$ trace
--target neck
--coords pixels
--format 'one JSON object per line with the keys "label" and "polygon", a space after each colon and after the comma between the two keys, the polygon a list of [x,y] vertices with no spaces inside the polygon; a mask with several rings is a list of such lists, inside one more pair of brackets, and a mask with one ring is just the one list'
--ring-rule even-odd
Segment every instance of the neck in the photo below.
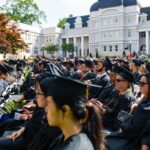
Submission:
{"label": "neck", "polygon": [[64,141],[67,139],[72,136],[80,133],[82,129],[81,125],[78,123],[70,122],[67,124],[66,122],[65,125],[61,127],[61,129],[65,138]]}
{"label": "neck", "polygon": [[121,95],[125,94],[127,91],[128,90],[122,89],[120,91],[119,89],[120,95]]}
{"label": "neck", "polygon": [[105,73],[105,71],[103,69],[102,71],[97,73],[99,75],[101,75]]}

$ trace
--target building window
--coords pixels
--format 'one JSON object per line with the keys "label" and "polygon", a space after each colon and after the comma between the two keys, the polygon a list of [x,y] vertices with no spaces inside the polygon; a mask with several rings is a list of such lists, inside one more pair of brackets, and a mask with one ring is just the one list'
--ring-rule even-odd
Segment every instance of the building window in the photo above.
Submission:
{"label": "building window", "polygon": [[115,18],[115,23],[118,23],[118,18]]}
{"label": "building window", "polygon": [[106,46],[104,46],[104,50],[106,53],[107,49]]}
{"label": "building window", "polygon": [[111,53],[112,49],[112,46],[109,46],[109,50]]}
{"label": "building window", "polygon": [[128,31],[128,37],[131,37],[131,31]]}
{"label": "building window", "polygon": [[115,45],[115,51],[118,51],[118,45]]}
{"label": "building window", "polygon": [[107,33],[105,31],[104,34],[104,38],[106,38]]}
{"label": "building window", "polygon": [[109,35],[110,38],[112,38],[112,32],[110,32]]}
{"label": "building window", "polygon": [[140,35],[141,38],[145,38],[145,32],[141,32]]}
{"label": "building window", "polygon": [[128,17],[128,23],[131,23],[131,19],[132,18]]}

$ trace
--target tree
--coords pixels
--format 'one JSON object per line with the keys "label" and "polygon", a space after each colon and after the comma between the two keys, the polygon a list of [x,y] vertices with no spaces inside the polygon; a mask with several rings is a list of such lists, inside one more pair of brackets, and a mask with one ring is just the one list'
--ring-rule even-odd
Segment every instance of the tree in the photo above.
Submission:
{"label": "tree", "polygon": [[47,45],[45,48],[45,50],[49,53],[53,55],[54,53],[54,52],[58,51],[59,48],[58,45],[50,44],[52,45]]}
{"label": "tree", "polygon": [[39,9],[38,5],[33,1],[35,0],[6,0],[5,4],[0,7],[0,11],[4,12],[4,14],[5,12],[8,18],[13,20],[15,21],[19,21],[23,23],[31,25],[32,23],[36,23],[41,24],[41,19],[45,19],[46,21],[46,16],[44,12],[40,10]]}
{"label": "tree", "polygon": [[57,27],[62,28],[63,28],[66,22],[67,22],[67,18],[61,18],[63,19],[59,19],[59,24],[58,22]]}
{"label": "tree", "polygon": [[74,48],[74,44],[72,43],[67,43],[69,44],[65,43],[63,45],[62,43],[62,47],[61,45],[63,51],[65,51],[72,52]]}
{"label": "tree", "polygon": [[44,55],[45,47],[43,47],[45,46],[41,47],[41,51],[43,52],[43,57]]}
{"label": "tree", "polygon": [[27,48],[27,44],[23,41],[21,37],[21,33],[25,33],[21,30],[16,28],[18,27],[10,21],[4,14],[0,13],[0,53],[14,53],[18,50],[23,50]]}
{"label": "tree", "polygon": [[[65,17],[61,19],[59,19],[59,21],[57,25],[57,27],[62,28],[63,28],[66,22],[67,22],[67,18]],[[70,13],[69,18],[74,16],[71,14]]]}

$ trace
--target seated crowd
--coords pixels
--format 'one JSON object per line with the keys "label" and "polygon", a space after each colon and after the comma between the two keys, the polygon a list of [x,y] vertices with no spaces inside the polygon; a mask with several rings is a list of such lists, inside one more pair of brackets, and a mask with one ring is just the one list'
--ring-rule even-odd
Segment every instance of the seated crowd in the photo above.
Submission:
{"label": "seated crowd", "polygon": [[[32,61],[15,60],[1,61],[0,64],[0,113],[0,150],[84,150],[150,150],[150,61],[130,60],[126,60],[122,58],[116,59],[118,58],[111,59],[107,58],[103,59],[86,59],[76,58],[67,60],[57,59],[45,59],[37,57]],[[8,93],[6,89],[12,85],[15,81],[19,86]],[[16,94],[20,97],[8,101],[7,98]],[[23,84],[19,84],[21,79]]]}

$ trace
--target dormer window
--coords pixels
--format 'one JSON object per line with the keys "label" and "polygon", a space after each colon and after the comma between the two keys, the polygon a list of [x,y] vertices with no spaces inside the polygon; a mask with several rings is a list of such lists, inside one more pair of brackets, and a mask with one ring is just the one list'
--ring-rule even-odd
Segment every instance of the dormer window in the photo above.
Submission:
{"label": "dormer window", "polygon": [[69,22],[65,23],[65,30],[68,30],[70,28],[70,24],[68,23]]}
{"label": "dormer window", "polygon": [[140,15],[140,23],[142,23],[142,24],[147,22],[147,14],[143,13]]}
{"label": "dormer window", "polygon": [[77,17],[75,21],[75,28],[77,29],[81,29],[82,27],[82,21],[81,17]]}

